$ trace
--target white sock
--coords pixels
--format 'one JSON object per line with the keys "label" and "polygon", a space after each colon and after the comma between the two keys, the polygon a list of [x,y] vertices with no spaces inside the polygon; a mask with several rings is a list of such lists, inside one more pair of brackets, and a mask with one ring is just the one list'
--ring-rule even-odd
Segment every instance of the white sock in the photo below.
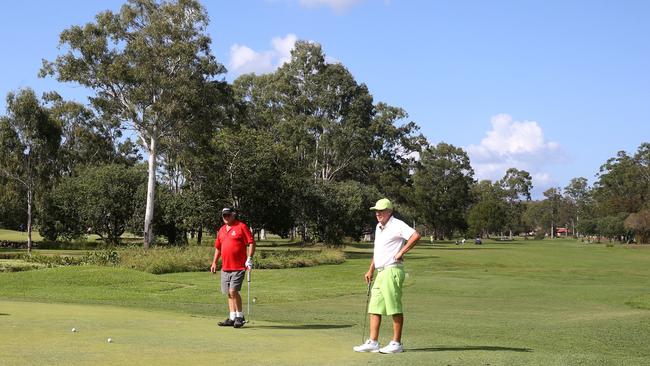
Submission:
{"label": "white sock", "polygon": [[229,316],[230,320],[234,320],[236,316],[236,312],[230,312]]}
{"label": "white sock", "polygon": [[238,312],[234,313],[237,314],[234,316],[239,317],[243,317],[243,312]]}

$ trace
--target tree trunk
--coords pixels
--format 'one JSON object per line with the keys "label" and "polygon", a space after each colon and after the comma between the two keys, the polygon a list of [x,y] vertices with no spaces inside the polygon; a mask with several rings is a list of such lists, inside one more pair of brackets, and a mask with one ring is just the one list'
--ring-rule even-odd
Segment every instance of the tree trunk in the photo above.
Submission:
{"label": "tree trunk", "polygon": [[28,254],[31,254],[33,242],[32,241],[32,207],[33,195],[32,188],[28,186],[27,193],[27,227],[28,239],[27,244]]}
{"label": "tree trunk", "polygon": [[198,231],[197,234],[197,244],[200,245],[202,240],[202,236],[203,232],[202,225],[199,225]]}
{"label": "tree trunk", "polygon": [[148,169],[148,176],[147,195],[144,228],[144,248],[148,249],[153,242],[153,220],[154,210],[155,190],[156,168],[156,148],[157,138],[153,135],[150,139]]}

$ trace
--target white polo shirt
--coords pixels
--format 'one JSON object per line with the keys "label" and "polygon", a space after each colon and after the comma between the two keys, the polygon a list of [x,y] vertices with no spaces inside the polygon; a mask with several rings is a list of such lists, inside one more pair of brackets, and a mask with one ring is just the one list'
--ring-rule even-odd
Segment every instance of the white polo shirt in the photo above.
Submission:
{"label": "white polo shirt", "polygon": [[375,268],[383,267],[397,262],[393,259],[401,249],[405,242],[407,240],[412,236],[415,230],[399,219],[395,218],[391,214],[391,217],[384,227],[379,222],[376,227],[374,246],[374,256],[373,256]]}

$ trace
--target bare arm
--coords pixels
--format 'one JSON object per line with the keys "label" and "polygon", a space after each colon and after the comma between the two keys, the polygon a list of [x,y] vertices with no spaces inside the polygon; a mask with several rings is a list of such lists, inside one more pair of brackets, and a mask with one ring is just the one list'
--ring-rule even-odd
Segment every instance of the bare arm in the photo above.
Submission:
{"label": "bare arm", "polygon": [[248,257],[253,257],[254,253],[255,253],[256,245],[254,242],[252,242],[248,244]]}
{"label": "bare arm", "polygon": [[406,254],[416,243],[421,237],[421,236],[416,230],[409,238],[407,242],[402,248],[395,256],[395,260],[400,261],[403,259],[404,254]]}
{"label": "bare arm", "polygon": [[364,275],[367,284],[369,284],[372,280],[374,273],[375,269],[374,260],[374,256],[373,259],[371,261],[370,266],[368,272]]}
{"label": "bare arm", "polygon": [[215,252],[213,261],[210,269],[212,273],[215,273],[217,268],[217,263],[220,256],[220,250],[216,248],[215,247]]}

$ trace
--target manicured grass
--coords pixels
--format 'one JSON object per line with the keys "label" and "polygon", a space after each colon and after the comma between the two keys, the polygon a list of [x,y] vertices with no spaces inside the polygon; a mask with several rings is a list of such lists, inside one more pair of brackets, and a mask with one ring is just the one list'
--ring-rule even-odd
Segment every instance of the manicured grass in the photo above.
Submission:
{"label": "manicured grass", "polygon": [[[27,232],[13,231],[15,230],[0,229],[0,241],[25,242],[27,242],[28,238]],[[32,231],[32,240],[35,242],[39,242],[43,240],[43,239],[37,231]]]}
{"label": "manicured grass", "polygon": [[[254,365],[364,365],[369,363],[385,365],[650,365],[650,309],[650,250],[582,244],[571,240],[556,240],[456,246],[452,244],[420,245],[407,256],[406,271],[404,344],[407,352],[401,355],[355,354],[350,348],[361,341],[362,313],[365,300],[365,286],[361,279],[368,265],[371,244],[348,246],[348,259],[344,264],[292,269],[253,271],[252,293],[256,300],[248,330],[219,329],[214,324],[226,315],[225,298],[218,294],[218,276],[203,272],[155,275],[127,269],[83,266],[0,274],[0,314],[0,327],[0,364],[208,364],[236,359]],[[25,341],[39,339],[34,352],[17,352]],[[390,321],[385,321],[379,338],[384,344],[390,339]],[[108,335],[117,340],[113,345],[104,343]],[[70,333],[72,327],[80,328],[80,333]]]}

